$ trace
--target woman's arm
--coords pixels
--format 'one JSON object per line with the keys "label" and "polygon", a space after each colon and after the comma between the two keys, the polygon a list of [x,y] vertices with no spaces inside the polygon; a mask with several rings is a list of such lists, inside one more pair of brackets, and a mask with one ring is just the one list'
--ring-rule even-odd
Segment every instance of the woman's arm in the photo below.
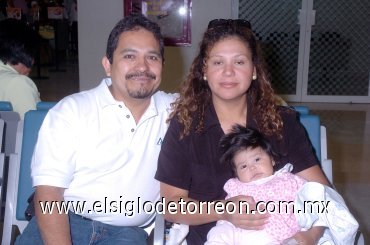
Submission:
{"label": "woman's arm", "polygon": [[[294,235],[293,238],[299,242],[301,242],[298,244],[311,245],[315,245],[323,235],[325,228],[326,227],[317,226],[313,227],[306,231],[299,232]],[[307,180],[308,181],[317,182],[328,186],[332,186],[331,185],[325,175],[321,169],[318,165],[316,165],[311,167],[297,173],[297,175]]]}
{"label": "woman's arm", "polygon": [[321,183],[322,184],[329,186],[331,186],[331,184],[330,183],[321,169],[318,165],[317,165],[310,167],[297,173],[297,175],[303,178],[308,181]]}
{"label": "woman's arm", "polygon": [[[296,244],[309,245],[316,245],[321,237],[322,237],[325,229],[325,227],[317,226],[318,227],[313,227],[306,231],[297,232],[292,238],[297,242]],[[290,238],[285,241],[289,241],[292,239]]]}
{"label": "woman's arm", "polygon": [[[217,221],[220,220],[227,220],[237,227],[245,229],[263,229],[263,225],[267,222],[269,215],[257,213],[254,214],[248,213],[244,210],[244,212],[239,212],[237,211],[233,213],[216,211],[215,203],[221,203],[224,205],[228,202],[233,202],[237,210],[239,210],[241,202],[248,203],[250,207],[255,207],[255,202],[252,197],[244,196],[239,196],[225,200],[220,200],[209,202],[205,204],[193,199],[188,197],[188,191],[161,182],[160,187],[161,196],[165,198],[166,204],[166,211],[164,215],[165,219],[171,222],[180,223],[190,225],[199,225]],[[169,213],[167,208],[170,201],[171,202],[180,203],[180,200],[185,203],[193,202],[198,205],[198,211],[194,214],[186,213],[186,210],[178,210],[174,214]],[[202,206],[202,212],[199,211]]]}

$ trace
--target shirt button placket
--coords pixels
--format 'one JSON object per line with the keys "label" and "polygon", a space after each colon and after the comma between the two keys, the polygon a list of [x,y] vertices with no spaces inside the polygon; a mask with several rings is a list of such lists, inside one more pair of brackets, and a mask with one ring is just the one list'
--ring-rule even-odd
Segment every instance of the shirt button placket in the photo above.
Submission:
{"label": "shirt button placket", "polygon": [[[128,114],[126,114],[126,118],[129,119],[132,117]],[[130,130],[133,134],[135,131],[135,129],[133,128]],[[123,108],[123,106],[121,105],[117,105],[120,107],[118,108]]]}

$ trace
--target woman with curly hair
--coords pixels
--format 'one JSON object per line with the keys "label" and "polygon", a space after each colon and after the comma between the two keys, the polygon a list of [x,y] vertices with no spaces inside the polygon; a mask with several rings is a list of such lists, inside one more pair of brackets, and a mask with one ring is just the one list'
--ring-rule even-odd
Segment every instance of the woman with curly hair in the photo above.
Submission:
{"label": "woman with curly hair", "polygon": [[[177,205],[177,211],[165,209],[165,220],[190,225],[189,233],[186,239],[189,244],[203,244],[209,231],[218,220],[227,220],[237,227],[247,229],[262,229],[269,218],[268,214],[252,213],[244,206],[252,207],[256,204],[252,197],[238,196],[227,200],[233,202],[235,210],[223,210],[222,207],[227,207],[223,187],[226,181],[233,176],[232,168],[219,163],[221,155],[219,145],[220,138],[230,131],[233,125],[238,124],[259,130],[270,142],[280,156],[276,164],[277,170],[287,163],[292,163],[294,168],[293,172],[309,181],[314,181],[328,185],[328,181],[323,173],[304,128],[300,123],[297,113],[287,107],[278,106],[267,73],[259,46],[248,21],[239,19],[235,20],[217,19],[210,22],[201,42],[199,52],[193,62],[188,76],[181,86],[180,96],[174,104],[174,110],[170,118],[170,125],[162,145],[156,177],[161,183],[161,194],[165,199],[167,206],[182,203],[186,205]],[[304,232],[300,232],[295,235],[296,240],[302,241],[306,244],[315,244],[323,232],[323,228],[317,227]]]}

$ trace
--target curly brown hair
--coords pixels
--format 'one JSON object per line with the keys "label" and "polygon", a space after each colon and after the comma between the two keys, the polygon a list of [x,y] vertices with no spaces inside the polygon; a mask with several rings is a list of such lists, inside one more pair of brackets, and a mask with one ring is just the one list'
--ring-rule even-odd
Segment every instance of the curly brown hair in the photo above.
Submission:
{"label": "curly brown hair", "polygon": [[230,37],[237,37],[245,43],[252,53],[252,61],[256,69],[257,79],[253,80],[247,92],[248,100],[252,103],[253,107],[252,113],[259,130],[264,134],[269,136],[275,134],[281,137],[281,133],[283,125],[282,120],[277,111],[275,95],[270,83],[262,53],[258,43],[251,29],[246,27],[228,24],[230,25],[226,25],[207,29],[200,44],[199,53],[194,60],[192,64],[186,80],[181,83],[180,88],[180,96],[173,104],[174,110],[170,116],[170,118],[176,117],[183,127],[180,137],[181,138],[189,134],[192,127],[195,127],[196,132],[202,132],[204,125],[204,114],[207,107],[212,101],[212,93],[207,82],[203,78],[205,67],[210,51],[216,43]]}

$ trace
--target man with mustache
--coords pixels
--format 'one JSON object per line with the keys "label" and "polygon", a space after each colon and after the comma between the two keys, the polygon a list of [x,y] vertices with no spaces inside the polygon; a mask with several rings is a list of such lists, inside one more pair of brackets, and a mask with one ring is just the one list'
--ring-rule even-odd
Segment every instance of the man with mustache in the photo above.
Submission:
{"label": "man with mustache", "polygon": [[[36,216],[32,218],[29,224],[17,241],[18,244],[116,244],[146,244],[147,233],[142,229],[152,221],[155,213],[146,211],[142,205],[146,202],[155,203],[159,197],[159,184],[154,178],[157,160],[163,138],[168,126],[166,122],[174,96],[158,91],[164,59],[164,45],[159,26],[141,15],[130,15],[118,22],[111,32],[107,44],[106,55],[102,60],[102,64],[108,77],[96,88],[66,97],[49,111],[40,130],[33,157],[31,174],[36,190],[34,200]],[[68,212],[58,212],[57,205],[66,205]],[[53,212],[42,210],[47,204],[54,207]]]}

